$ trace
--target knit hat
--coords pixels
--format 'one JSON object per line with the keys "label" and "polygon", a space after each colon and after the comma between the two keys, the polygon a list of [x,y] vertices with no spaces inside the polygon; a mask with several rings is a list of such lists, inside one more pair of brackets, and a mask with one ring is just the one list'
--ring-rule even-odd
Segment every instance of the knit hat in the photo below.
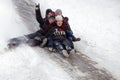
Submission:
{"label": "knit hat", "polygon": [[54,12],[56,12],[56,15],[58,15],[62,14],[62,10],[60,9],[58,9]]}
{"label": "knit hat", "polygon": [[63,19],[63,17],[59,15],[55,17],[56,21],[60,20],[61,22]]}
{"label": "knit hat", "polygon": [[51,9],[47,9],[46,11],[46,15],[48,15],[49,12],[53,12],[52,11]]}

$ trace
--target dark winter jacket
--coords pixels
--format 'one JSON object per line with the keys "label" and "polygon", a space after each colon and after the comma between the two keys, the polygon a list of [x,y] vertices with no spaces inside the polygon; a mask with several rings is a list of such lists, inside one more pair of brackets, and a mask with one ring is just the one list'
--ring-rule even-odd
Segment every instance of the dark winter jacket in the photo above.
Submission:
{"label": "dark winter jacket", "polygon": [[68,17],[61,16],[63,17],[63,21],[67,26],[67,30],[71,31],[72,32],[70,25],[69,26],[68,19],[69,21]]}
{"label": "dark winter jacket", "polygon": [[76,38],[73,34],[73,31],[72,31],[68,22],[68,17],[63,17],[64,26],[65,24],[67,26],[66,31],[67,29],[67,37],[73,41],[80,41],[80,38]]}
{"label": "dark winter jacket", "polygon": [[42,18],[40,9],[36,9],[35,12],[36,10],[36,18],[40,25],[40,28],[46,32],[47,31],[53,27],[54,25],[55,27],[55,23],[50,24],[46,18]]}
{"label": "dark winter jacket", "polygon": [[[43,28],[43,26],[48,25],[49,25],[49,23],[47,17],[47,13],[45,18],[42,17],[40,8],[36,8],[38,9],[35,9],[36,17],[37,22],[38,21],[40,25],[39,24],[40,28],[44,29]],[[53,13],[52,11],[53,17],[55,15],[54,11]]]}
{"label": "dark winter jacket", "polygon": [[50,31],[49,29],[49,33],[48,31],[47,36],[52,38],[52,40],[58,40],[59,41],[60,40],[61,41],[65,39],[66,39],[66,30],[65,32],[62,28],[55,26],[53,28],[52,27]]}
{"label": "dark winter jacket", "polygon": [[42,18],[41,12],[40,8],[36,9],[35,10],[36,15],[36,19],[39,23],[40,25],[40,29],[42,25],[43,26],[45,22],[44,18]]}
{"label": "dark winter jacket", "polygon": [[50,23],[52,24],[46,23],[48,24],[44,24],[42,27],[45,33],[46,33],[52,28],[57,25],[55,24],[57,23]]}

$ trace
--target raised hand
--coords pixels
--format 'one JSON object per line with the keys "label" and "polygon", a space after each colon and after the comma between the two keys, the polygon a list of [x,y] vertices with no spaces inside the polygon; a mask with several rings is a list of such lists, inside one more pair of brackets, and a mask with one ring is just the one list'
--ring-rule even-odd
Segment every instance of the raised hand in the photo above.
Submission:
{"label": "raised hand", "polygon": [[39,4],[35,3],[35,7],[36,9],[40,9],[40,4],[38,3]]}

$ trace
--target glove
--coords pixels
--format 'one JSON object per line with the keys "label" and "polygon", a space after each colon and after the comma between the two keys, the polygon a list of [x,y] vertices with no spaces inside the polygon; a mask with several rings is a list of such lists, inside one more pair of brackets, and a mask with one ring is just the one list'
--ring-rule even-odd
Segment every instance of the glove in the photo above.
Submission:
{"label": "glove", "polygon": [[40,4],[38,3],[39,4],[35,4],[35,9],[40,9]]}
{"label": "glove", "polygon": [[80,38],[76,38],[76,41],[80,41],[81,39]]}
{"label": "glove", "polygon": [[72,41],[80,41],[81,39],[82,38],[77,38],[74,36],[72,36]]}

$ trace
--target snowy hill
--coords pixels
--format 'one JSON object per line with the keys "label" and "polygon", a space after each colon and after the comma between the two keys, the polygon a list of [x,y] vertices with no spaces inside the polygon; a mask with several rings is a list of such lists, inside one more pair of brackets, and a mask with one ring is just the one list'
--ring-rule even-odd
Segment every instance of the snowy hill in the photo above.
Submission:
{"label": "snowy hill", "polygon": [[[43,16],[44,18],[45,11],[47,8],[51,8],[55,10],[59,8],[63,10],[63,12],[64,16],[68,16],[69,18],[69,22],[73,31],[76,36],[80,36],[82,38],[81,42],[79,42],[75,43],[75,46],[78,51],[82,53],[73,54],[71,58],[67,59],[62,58],[62,56],[58,54],[52,53],[50,54],[45,50],[38,47],[32,48],[28,46],[24,45],[21,46],[14,50],[5,52],[3,49],[5,45],[7,40],[13,37],[21,36],[29,33],[34,32],[38,29],[38,24],[35,19],[34,10],[34,4],[35,3],[30,0],[1,0],[0,3],[0,22],[1,20],[0,27],[0,80],[81,80],[90,80],[88,79],[97,80],[113,80],[113,79],[110,74],[111,74],[118,80],[120,79],[119,74],[120,76],[120,59],[119,61],[120,54],[119,56],[120,49],[119,51],[120,46],[117,44],[120,44],[120,26],[119,28],[120,22],[120,4],[119,0],[103,0],[105,1],[99,0],[65,0],[56,1],[44,0],[37,0],[34,2],[39,2],[42,10]],[[105,71],[103,70],[105,67]],[[90,58],[86,57],[89,56]],[[97,77],[92,77],[95,76]]]}

